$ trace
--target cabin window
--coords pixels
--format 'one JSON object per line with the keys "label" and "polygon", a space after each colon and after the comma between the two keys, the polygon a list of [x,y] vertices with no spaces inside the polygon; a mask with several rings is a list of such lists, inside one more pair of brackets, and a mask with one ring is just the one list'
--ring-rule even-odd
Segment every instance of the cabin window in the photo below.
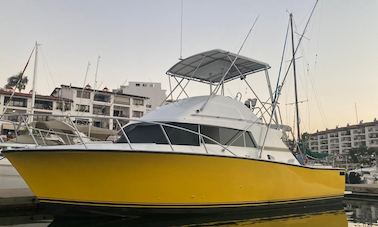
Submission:
{"label": "cabin window", "polygon": [[[131,143],[145,143],[164,144],[168,144],[168,142],[164,135],[162,130],[161,129],[160,125],[144,123],[139,123],[135,124],[132,124],[125,127],[124,130]],[[123,143],[127,142],[122,133],[121,137],[120,138],[117,142],[119,143]]]}
{"label": "cabin window", "polygon": [[[244,137],[240,134],[244,132],[243,131],[229,128],[210,126],[201,125],[201,134],[205,135],[223,145],[227,145],[244,147]],[[214,144],[216,143],[208,138],[204,138],[205,143]]]}
{"label": "cabin window", "polygon": [[[169,144],[160,126],[156,124],[140,123],[128,125],[125,129],[124,127],[125,132],[131,143],[146,143],[165,144]],[[184,145],[199,146],[199,138],[197,134],[167,126],[163,126],[164,129],[172,145]],[[175,123],[165,123],[167,124],[187,129],[196,132],[198,131],[198,126],[193,124]],[[126,143],[127,141],[121,132],[121,138],[116,142],[121,143]]]}
{"label": "cabin window", "polygon": [[167,126],[163,126],[172,144],[177,145],[182,145],[199,146],[199,139],[198,132],[198,125],[193,124],[179,123],[165,123],[167,124],[179,127],[190,130],[196,132],[196,133],[186,131],[184,130],[171,127]]}
{"label": "cabin window", "polygon": [[[250,147],[256,147],[250,131],[243,134],[243,130],[234,129],[214,126],[200,125],[200,133],[206,136],[225,146]],[[131,143],[145,143],[164,144],[168,144],[168,142],[160,126],[161,125],[146,123],[136,123],[125,127],[124,130]],[[199,146],[200,144],[199,136],[197,133],[199,128],[197,124],[192,124],[171,122],[167,122],[164,124],[175,126],[189,130],[194,132],[191,132],[180,129],[167,126],[163,126],[164,129],[172,145],[180,145]],[[117,141],[117,143],[128,143],[122,132],[120,133],[120,137]],[[205,144],[217,144],[213,141],[204,137]]]}
{"label": "cabin window", "polygon": [[256,147],[256,145],[250,132],[246,132],[245,135],[245,141],[246,147]]}

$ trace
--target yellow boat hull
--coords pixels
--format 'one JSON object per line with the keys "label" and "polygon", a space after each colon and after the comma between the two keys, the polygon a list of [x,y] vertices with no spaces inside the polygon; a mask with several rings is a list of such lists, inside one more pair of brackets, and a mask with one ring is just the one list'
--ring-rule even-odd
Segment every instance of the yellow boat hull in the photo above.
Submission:
{"label": "yellow boat hull", "polygon": [[336,198],[343,197],[345,185],[343,171],[335,169],[326,169],[312,168],[268,161],[231,157],[175,153],[145,152],[129,151],[9,151],[4,154],[18,171],[41,202],[113,207],[138,208],[226,208],[284,204]]}

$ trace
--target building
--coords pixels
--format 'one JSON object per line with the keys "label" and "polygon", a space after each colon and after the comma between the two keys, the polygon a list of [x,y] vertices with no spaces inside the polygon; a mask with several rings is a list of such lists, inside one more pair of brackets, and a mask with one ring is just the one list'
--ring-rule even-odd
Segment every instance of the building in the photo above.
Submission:
{"label": "building", "polygon": [[[132,95],[118,92],[110,92],[106,87],[102,90],[94,90],[88,84],[85,88],[68,85],[61,85],[61,87],[55,88],[50,96],[62,99],[72,100],[71,107],[63,109],[64,114],[69,114],[72,116],[80,116],[78,117],[73,117],[76,123],[85,124],[91,124],[98,127],[113,129],[117,129],[117,123],[111,119],[95,119],[96,116],[122,117],[131,118],[140,118],[145,114],[147,109],[146,104],[147,96]],[[127,122],[120,122],[123,124]]]}
{"label": "building", "polygon": [[121,92],[127,94],[131,94],[141,96],[145,96],[149,98],[149,99],[145,101],[147,102],[146,106],[148,111],[152,110],[161,105],[161,103],[165,100],[166,96],[166,90],[161,89],[161,83],[151,82],[128,82],[130,83],[126,86],[122,86],[115,92]]}
{"label": "building", "polygon": [[[23,93],[15,92],[11,100],[10,97],[12,96],[13,90],[8,90],[0,89],[0,115],[5,114],[22,114],[31,113],[32,107],[32,93]],[[59,115],[64,114],[63,107],[70,108],[72,100],[68,99],[42,95],[36,95],[35,99],[34,110],[34,114],[46,114],[50,115],[54,114]],[[19,117],[15,115],[4,116],[4,120],[20,121]],[[48,116],[36,116],[33,120],[44,120],[48,119]]]}
{"label": "building", "polygon": [[309,140],[309,146],[311,150],[321,152],[326,152],[330,154],[341,156],[346,155],[352,148],[365,147],[369,148],[374,147],[378,147],[378,122],[375,118],[374,121],[365,123],[361,122],[355,125],[348,125],[345,127],[337,127],[333,129],[329,129],[311,134]]}

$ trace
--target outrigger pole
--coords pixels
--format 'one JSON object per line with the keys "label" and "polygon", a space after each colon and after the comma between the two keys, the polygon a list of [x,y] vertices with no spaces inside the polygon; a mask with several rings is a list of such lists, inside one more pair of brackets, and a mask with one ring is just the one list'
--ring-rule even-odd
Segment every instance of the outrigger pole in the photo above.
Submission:
{"label": "outrigger pole", "polygon": [[237,55],[233,61],[232,62],[228,69],[227,69],[219,83],[218,83],[205,102],[201,107],[199,110],[202,111],[205,107],[210,99],[218,92],[220,87],[223,86],[224,80],[226,76],[234,65],[239,56],[240,53],[252,31],[259,17],[257,16],[254,21],[244,40],[237,53]]}

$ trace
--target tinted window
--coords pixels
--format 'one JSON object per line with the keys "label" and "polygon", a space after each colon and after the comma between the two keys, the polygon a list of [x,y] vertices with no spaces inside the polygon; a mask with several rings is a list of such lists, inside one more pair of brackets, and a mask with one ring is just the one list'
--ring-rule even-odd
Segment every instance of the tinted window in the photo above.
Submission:
{"label": "tinted window", "polygon": [[[172,144],[177,145],[186,145],[199,146],[199,138],[198,134],[193,133],[179,129],[170,127],[168,126],[163,126]],[[193,124],[177,123],[165,123],[167,124],[187,129],[196,132],[198,132],[198,125]]]}
{"label": "tinted window", "polygon": [[[201,125],[200,130],[201,134],[211,138],[221,144],[226,145],[242,147],[256,147],[251,134],[247,131],[243,137],[243,131],[229,128]],[[169,144],[161,129],[160,125],[144,123],[139,123],[135,124],[129,125],[124,129],[131,143],[144,143]],[[182,145],[199,146],[199,137],[197,134],[164,125],[163,127],[170,141],[174,145]],[[167,122],[166,124],[183,128],[196,132],[198,132],[198,125],[194,124]],[[121,137],[116,141],[119,143],[127,143],[127,141],[123,135],[123,133],[119,133]],[[216,144],[211,139],[203,138],[206,144]]]}
{"label": "tinted window", "polygon": [[[231,141],[232,142],[231,146],[239,146],[244,147],[244,139],[243,135],[239,136],[242,132],[242,131],[234,129],[212,126],[202,126],[201,124],[201,134],[205,135],[220,143],[221,144],[226,145],[230,145]],[[210,140],[211,139],[204,138],[205,142],[205,143],[214,144],[216,143]]]}
{"label": "tinted window", "polygon": [[[124,128],[125,132],[131,143],[147,143],[164,144],[168,144],[168,143],[159,125],[143,123],[140,123],[136,124],[128,125],[128,126]],[[126,143],[127,141],[123,135],[122,131],[121,133],[121,137],[117,140],[117,143]]]}
{"label": "tinted window", "polygon": [[221,144],[226,145],[237,146],[244,147],[244,139],[242,133],[244,132],[239,130],[227,128],[219,128],[220,133],[220,140]]}
{"label": "tinted window", "polygon": [[200,128],[200,133],[206,136],[211,138],[212,140],[204,137],[205,144],[206,143],[211,144],[215,144],[214,140],[220,143],[219,128],[220,127],[209,126],[201,125]]}
{"label": "tinted window", "polygon": [[252,136],[250,132],[246,132],[248,133],[245,133],[245,137],[246,147],[256,147],[256,145],[253,140]]}

